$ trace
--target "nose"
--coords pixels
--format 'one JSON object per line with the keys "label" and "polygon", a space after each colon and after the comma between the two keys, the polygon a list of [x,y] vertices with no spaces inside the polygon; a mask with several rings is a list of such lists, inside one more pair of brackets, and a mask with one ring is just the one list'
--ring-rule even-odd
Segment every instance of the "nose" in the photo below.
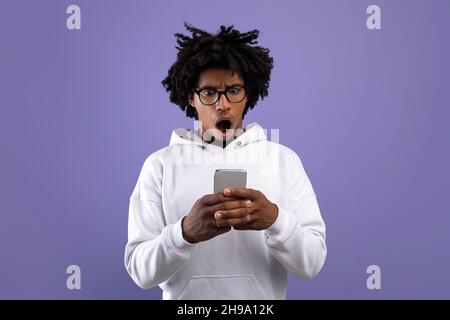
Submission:
{"label": "nose", "polygon": [[227,110],[227,112],[230,108],[230,106],[229,102],[226,97],[225,94],[220,94],[220,96],[217,102],[216,103],[216,110],[220,111],[221,110]]}

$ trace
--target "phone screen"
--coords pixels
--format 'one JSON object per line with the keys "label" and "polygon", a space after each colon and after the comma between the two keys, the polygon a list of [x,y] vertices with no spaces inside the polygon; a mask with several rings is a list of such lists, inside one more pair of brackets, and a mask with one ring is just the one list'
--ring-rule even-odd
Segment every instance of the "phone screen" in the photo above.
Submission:
{"label": "phone screen", "polygon": [[223,191],[226,187],[235,188],[246,188],[247,176],[247,172],[243,169],[216,169],[214,176],[214,193]]}

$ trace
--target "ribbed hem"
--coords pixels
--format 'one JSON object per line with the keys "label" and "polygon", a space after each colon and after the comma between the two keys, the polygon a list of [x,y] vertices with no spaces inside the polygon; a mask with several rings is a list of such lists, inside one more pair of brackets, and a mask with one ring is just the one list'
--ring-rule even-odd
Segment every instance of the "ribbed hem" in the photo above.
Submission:
{"label": "ribbed hem", "polygon": [[169,236],[170,248],[173,253],[182,258],[186,259],[190,258],[191,253],[196,244],[189,243],[183,238],[181,225],[182,219],[181,219],[175,223],[169,231]]}
{"label": "ribbed hem", "polygon": [[277,219],[275,221],[269,228],[265,230],[266,239],[269,245],[275,245],[282,242],[288,238],[291,234],[296,226],[297,220],[296,216],[291,212],[283,209],[279,207]]}

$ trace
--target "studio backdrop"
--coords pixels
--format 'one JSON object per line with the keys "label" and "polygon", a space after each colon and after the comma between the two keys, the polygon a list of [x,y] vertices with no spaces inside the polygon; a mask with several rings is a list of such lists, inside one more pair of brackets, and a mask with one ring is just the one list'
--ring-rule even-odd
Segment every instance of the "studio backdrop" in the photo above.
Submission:
{"label": "studio backdrop", "polygon": [[279,129],[279,141],[299,154],[314,188],[327,230],[328,255],[321,273],[311,281],[288,276],[287,299],[450,299],[450,168],[450,27],[450,2],[445,0],[375,1],[264,1],[99,0],[44,0],[38,1],[0,0],[0,299],[161,299],[161,289],[141,290],[126,272],[123,259],[127,233],[129,199],[144,161],[150,154],[168,144],[174,128],[192,128],[194,124],[169,98],[161,83],[176,58],[175,32],[185,32],[184,21],[215,34],[221,25],[233,25],[241,31],[260,30],[259,45],[270,49],[274,64],[268,96],[246,115],[244,123],[257,122],[266,129]]}

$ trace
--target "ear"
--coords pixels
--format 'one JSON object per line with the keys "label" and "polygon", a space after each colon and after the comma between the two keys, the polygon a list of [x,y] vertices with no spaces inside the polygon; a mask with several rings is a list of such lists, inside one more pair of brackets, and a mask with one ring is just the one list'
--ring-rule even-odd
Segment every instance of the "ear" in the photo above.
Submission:
{"label": "ear", "polygon": [[191,94],[189,95],[188,96],[188,101],[190,105],[194,108],[195,108],[194,102],[194,98],[192,94]]}

